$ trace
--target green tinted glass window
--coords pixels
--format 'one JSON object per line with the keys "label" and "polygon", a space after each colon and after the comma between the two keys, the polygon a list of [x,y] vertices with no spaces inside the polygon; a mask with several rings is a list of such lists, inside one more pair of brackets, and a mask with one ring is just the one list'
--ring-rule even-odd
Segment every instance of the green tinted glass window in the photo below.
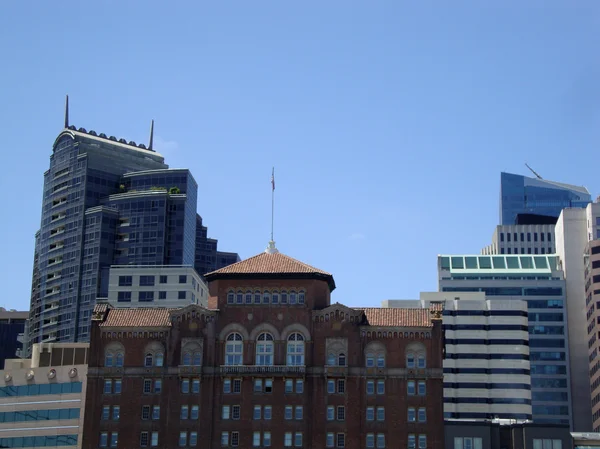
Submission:
{"label": "green tinted glass window", "polygon": [[502,269],[506,268],[505,261],[504,257],[494,257],[492,258],[494,269]]}
{"label": "green tinted glass window", "polygon": [[533,264],[533,260],[532,257],[528,256],[524,256],[520,257],[522,269],[532,269],[534,268]]}
{"label": "green tinted glass window", "polygon": [[543,269],[548,268],[547,258],[542,256],[543,257],[534,257],[535,265],[537,269]]}
{"label": "green tinted glass window", "polygon": [[492,267],[490,257],[479,257],[479,265],[480,269],[491,269]]}
{"label": "green tinted glass window", "polygon": [[441,268],[447,270],[451,269],[450,268],[450,258],[448,257],[441,257]]}
{"label": "green tinted glass window", "polygon": [[520,269],[520,266],[518,257],[506,257],[506,260],[507,268],[512,269]]}
{"label": "green tinted glass window", "polygon": [[465,257],[465,265],[467,269],[476,269],[478,268],[477,257]]}
{"label": "green tinted glass window", "polygon": [[464,264],[463,257],[452,257],[451,260],[453,269],[462,269],[464,268]]}

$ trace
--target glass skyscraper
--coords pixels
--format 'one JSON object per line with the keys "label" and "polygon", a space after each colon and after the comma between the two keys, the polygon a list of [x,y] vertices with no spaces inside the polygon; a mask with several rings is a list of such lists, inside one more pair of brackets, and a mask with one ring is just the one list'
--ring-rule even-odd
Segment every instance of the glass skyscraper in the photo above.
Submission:
{"label": "glass skyscraper", "polygon": [[537,178],[531,178],[519,175],[502,172],[501,177],[500,212],[500,225],[517,225],[517,214],[530,214],[558,218],[563,208],[574,207],[586,207],[591,201],[591,196],[586,188]]}
{"label": "glass skyscraper", "polygon": [[[149,147],[69,125],[66,117],[65,127],[54,142],[49,168],[44,174],[44,184],[41,225],[36,235],[27,350],[36,342],[84,342],[89,340],[90,319],[96,298],[107,294],[110,265],[184,265],[193,267],[197,265],[196,246],[213,244],[216,256],[216,242],[206,238],[206,228],[196,229],[201,220],[197,212],[197,184],[188,169],[169,169],[161,155],[152,149],[152,136]],[[200,274],[220,268],[240,258],[234,253],[222,253],[229,257],[213,257],[196,268]]]}

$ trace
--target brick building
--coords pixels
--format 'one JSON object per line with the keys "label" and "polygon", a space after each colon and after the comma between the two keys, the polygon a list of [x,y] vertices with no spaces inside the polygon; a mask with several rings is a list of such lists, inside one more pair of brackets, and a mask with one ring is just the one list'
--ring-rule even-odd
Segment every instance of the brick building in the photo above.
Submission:
{"label": "brick building", "polygon": [[[205,275],[209,290],[209,309],[194,304],[181,309],[113,309],[106,305],[97,305],[93,314],[83,448],[113,447],[120,448],[151,447],[159,448],[284,447],[324,448],[443,448],[443,340],[440,310],[423,309],[350,308],[338,303],[330,304],[330,295],[335,286],[332,275],[272,250]],[[116,405],[120,412],[115,421],[111,411]]]}

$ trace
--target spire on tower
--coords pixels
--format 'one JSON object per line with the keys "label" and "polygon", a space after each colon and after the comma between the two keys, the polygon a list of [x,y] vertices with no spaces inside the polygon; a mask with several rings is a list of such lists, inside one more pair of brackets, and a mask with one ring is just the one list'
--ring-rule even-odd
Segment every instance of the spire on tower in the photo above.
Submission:
{"label": "spire on tower", "polygon": [[151,126],[149,143],[148,148],[149,150],[153,150],[153,142],[154,124],[154,120],[151,121]]}
{"label": "spire on tower", "polygon": [[65,110],[64,127],[67,128],[69,127],[69,99],[68,95],[66,95]]}

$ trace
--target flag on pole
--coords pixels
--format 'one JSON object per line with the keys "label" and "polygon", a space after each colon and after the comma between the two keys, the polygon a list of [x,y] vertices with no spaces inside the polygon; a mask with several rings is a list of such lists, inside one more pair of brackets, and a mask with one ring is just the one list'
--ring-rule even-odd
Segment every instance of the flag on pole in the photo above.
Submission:
{"label": "flag on pole", "polygon": [[272,175],[271,181],[272,187],[272,191],[276,190],[275,189],[275,185],[274,172],[274,168],[273,166]]}

